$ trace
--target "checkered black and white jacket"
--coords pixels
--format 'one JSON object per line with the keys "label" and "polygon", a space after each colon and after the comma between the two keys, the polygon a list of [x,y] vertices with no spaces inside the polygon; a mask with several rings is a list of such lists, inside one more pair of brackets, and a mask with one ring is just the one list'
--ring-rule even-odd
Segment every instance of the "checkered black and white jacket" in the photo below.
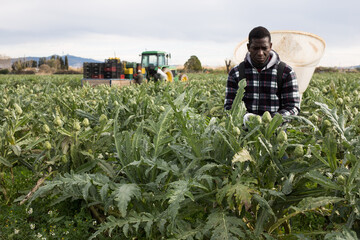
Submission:
{"label": "checkered black and white jacket", "polygon": [[[281,80],[282,84],[281,89],[278,89],[277,72],[280,61],[278,54],[273,49],[270,53],[270,59],[267,65],[262,69],[257,69],[252,65],[249,53],[245,57],[244,63],[246,82],[245,92],[243,98],[247,111],[261,116],[265,111],[269,111],[273,116],[276,112],[282,115],[297,115],[300,110],[300,102],[298,85],[295,73],[289,65],[285,65]],[[238,84],[241,79],[239,76],[244,75],[239,72],[239,65],[236,65],[229,73],[227,82],[224,108],[227,110],[231,109],[238,89]]]}

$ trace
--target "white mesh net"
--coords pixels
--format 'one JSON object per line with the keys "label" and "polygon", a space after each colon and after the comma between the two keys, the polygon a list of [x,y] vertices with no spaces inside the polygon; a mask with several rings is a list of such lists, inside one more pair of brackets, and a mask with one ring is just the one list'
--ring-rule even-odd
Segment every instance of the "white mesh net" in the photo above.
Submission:
{"label": "white mesh net", "polygon": [[[297,76],[300,95],[305,91],[310,81],[316,66],[318,64],[324,53],[326,44],[324,40],[318,36],[310,33],[295,31],[271,31],[272,44],[272,48],[280,55],[280,59],[290,65],[294,70]],[[248,52],[247,47],[248,39],[246,39],[237,45],[234,52],[233,61],[238,64],[243,61],[246,54]]]}

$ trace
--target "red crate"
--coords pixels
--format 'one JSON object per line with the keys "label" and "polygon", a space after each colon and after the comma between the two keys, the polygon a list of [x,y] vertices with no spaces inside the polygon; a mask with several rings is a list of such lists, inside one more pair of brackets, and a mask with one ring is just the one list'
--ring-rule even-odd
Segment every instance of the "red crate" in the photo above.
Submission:
{"label": "red crate", "polygon": [[104,70],[106,72],[116,72],[116,67],[105,67]]}
{"label": "red crate", "polygon": [[98,75],[92,75],[92,79],[104,79],[104,75],[100,74]]}

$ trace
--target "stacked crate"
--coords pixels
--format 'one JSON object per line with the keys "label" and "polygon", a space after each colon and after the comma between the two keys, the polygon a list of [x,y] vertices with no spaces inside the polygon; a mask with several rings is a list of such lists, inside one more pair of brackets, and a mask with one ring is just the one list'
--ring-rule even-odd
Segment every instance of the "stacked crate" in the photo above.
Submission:
{"label": "stacked crate", "polygon": [[121,79],[125,78],[124,71],[124,67],[122,63],[121,63],[119,59],[108,59],[103,63],[88,63],[86,61],[83,65],[83,73],[84,79]]}
{"label": "stacked crate", "polygon": [[84,78],[87,79],[103,79],[104,77],[104,63],[84,63],[83,68],[84,73]]}
{"label": "stacked crate", "polygon": [[107,79],[119,79],[121,74],[122,74],[122,66],[119,60],[115,59],[107,59],[104,64],[104,78]]}
{"label": "stacked crate", "polygon": [[135,62],[123,62],[124,72],[125,78],[128,79],[133,79],[134,77],[134,73],[136,73],[136,69],[137,63]]}
{"label": "stacked crate", "polygon": [[87,79],[91,78],[91,63],[85,62],[83,64],[83,76],[86,80]]}

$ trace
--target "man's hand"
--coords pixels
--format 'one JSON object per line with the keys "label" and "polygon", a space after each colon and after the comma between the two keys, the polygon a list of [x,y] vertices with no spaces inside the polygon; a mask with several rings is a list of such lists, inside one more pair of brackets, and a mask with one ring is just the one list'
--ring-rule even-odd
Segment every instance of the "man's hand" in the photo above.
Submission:
{"label": "man's hand", "polygon": [[247,128],[247,124],[246,124],[250,119],[252,116],[257,116],[254,114],[250,113],[246,113],[244,116],[243,121],[244,127]]}

